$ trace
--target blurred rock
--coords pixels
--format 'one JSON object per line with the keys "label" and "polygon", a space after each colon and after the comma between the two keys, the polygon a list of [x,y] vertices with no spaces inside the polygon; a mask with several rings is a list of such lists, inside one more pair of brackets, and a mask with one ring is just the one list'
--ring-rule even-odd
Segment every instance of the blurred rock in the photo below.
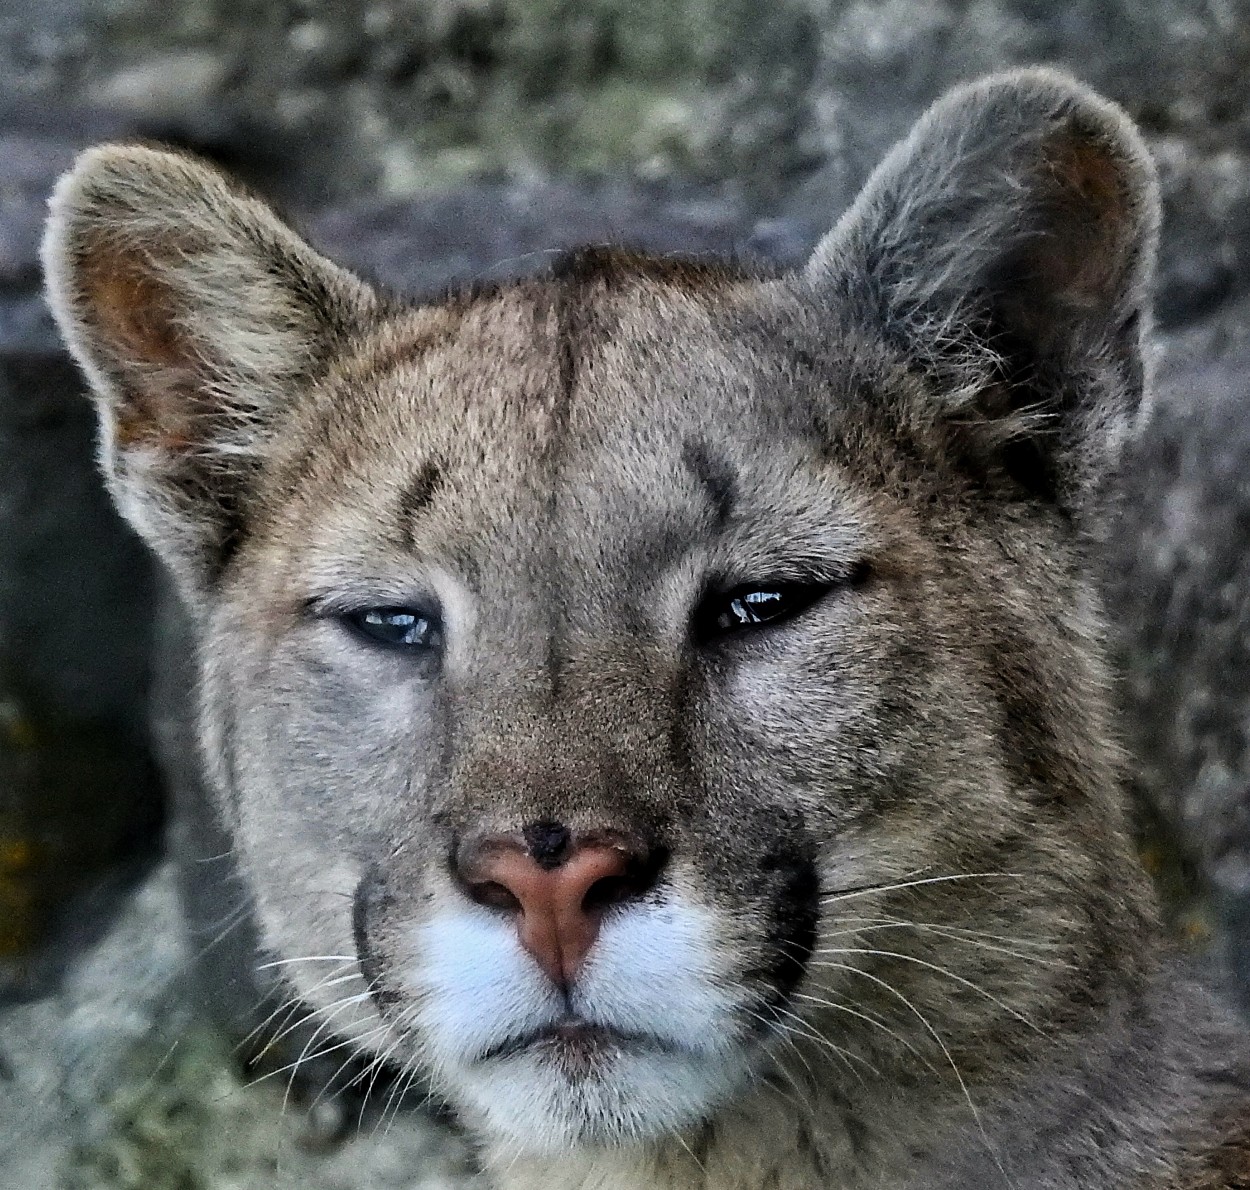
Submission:
{"label": "blurred rock", "polygon": [[145,718],[151,612],[148,558],[115,514],[91,467],[95,423],[73,366],[61,354],[6,353],[0,348],[0,594],[0,996],[31,994],[47,984],[59,965],[47,944],[72,901],[146,849],[153,849],[162,812],[159,782],[150,754]]}
{"label": "blurred rock", "polygon": [[108,1132],[103,1103],[117,1089],[119,1072],[129,1051],[150,1042],[171,1045],[188,1021],[178,1010],[180,969],[184,954],[171,870],[144,885],[125,907],[100,945],[72,969],[57,994],[33,1003],[0,1009],[0,1185],[45,1190],[61,1187],[63,1170],[74,1148]]}
{"label": "blurred rock", "polygon": [[210,50],[182,50],[153,55],[102,80],[90,93],[91,100],[104,107],[130,112],[153,119],[181,121],[194,118],[197,112],[217,99],[228,76],[229,66],[218,54]]}
{"label": "blurred rock", "polygon": [[282,200],[304,210],[361,196],[398,198],[496,175],[515,180],[590,172],[735,185],[755,217],[778,214],[818,230],[843,208],[882,153],[937,94],[957,81],[1013,65],[1046,61],[1068,68],[1125,105],[1151,138],[1163,175],[1168,235],[1164,236],[1160,315],[1166,325],[1180,325],[1244,290],[1250,246],[1250,94],[1242,83],[1250,66],[1250,0],[1196,6],[1186,0],[1084,0],[1058,8],[1031,0],[769,0],[374,0],[349,6],[329,0],[47,0],[35,22],[19,0],[0,0],[0,130],[7,110],[56,112],[61,138],[72,141],[107,112],[117,132],[173,140],[221,160]]}
{"label": "blurred rock", "polygon": [[0,497],[0,999],[32,995],[51,986],[73,949],[64,930],[68,921],[79,944],[94,936],[107,916],[109,898],[89,895],[114,886],[137,857],[154,850],[164,807],[148,741],[147,694],[152,617],[151,565],[142,546],[114,511],[93,468],[95,423],[76,370],[65,355],[39,292],[37,249],[48,189],[76,152],[75,142],[35,128],[0,130]]}
{"label": "blurred rock", "polygon": [[314,214],[303,225],[320,247],[385,284],[409,292],[433,292],[451,285],[506,278],[536,272],[558,252],[591,243],[622,243],[659,253],[746,255],[794,263],[809,250],[811,237],[795,221],[758,220],[737,188],[662,182],[646,183],[619,177],[582,182],[537,178],[508,183],[484,183],[413,200],[364,201]]}
{"label": "blurred rock", "polygon": [[72,965],[55,996],[0,1011],[0,1185],[25,1190],[205,1190],[227,1186],[243,1190],[471,1190],[478,1185],[461,1140],[447,1127],[420,1110],[387,1113],[386,1089],[369,1113],[289,1089],[286,1074],[247,1084],[222,1037],[207,1029],[195,1010],[186,975],[191,951],[182,929],[174,869],[159,868],[122,902],[116,919],[97,945]]}
{"label": "blurred rock", "polygon": [[1250,1007],[1250,298],[1240,299],[1184,333],[1170,336],[1160,365],[1154,419],[1130,452],[1123,474],[1121,519],[1108,547],[1109,603],[1119,635],[1129,733],[1141,798],[1155,810],[1209,892],[1241,993]]}

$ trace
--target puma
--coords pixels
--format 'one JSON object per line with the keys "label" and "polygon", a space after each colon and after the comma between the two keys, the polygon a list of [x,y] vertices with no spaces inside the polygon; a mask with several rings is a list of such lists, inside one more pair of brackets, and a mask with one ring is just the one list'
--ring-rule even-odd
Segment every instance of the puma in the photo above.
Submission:
{"label": "puma", "polygon": [[311,249],[262,202],[202,162],[152,147],[110,145],[87,151],[56,188],[43,251],[51,306],[99,404],[102,466],[116,503],[171,571],[195,626],[202,756],[266,938],[296,993],[366,1054],[420,1075],[449,1102],[503,1190],[813,1190],[818,1187],[1236,1187],[1250,1180],[1250,1044],[1216,999],[1169,958],[1131,839],[1099,606],[1086,561],[1104,524],[1118,449],[1142,418],[1158,188],[1145,147],[1124,113],[1060,73],[1026,69],[951,91],[888,156],[802,270],[772,275],[726,264],[586,249],[529,279],[418,303],[381,292]]}

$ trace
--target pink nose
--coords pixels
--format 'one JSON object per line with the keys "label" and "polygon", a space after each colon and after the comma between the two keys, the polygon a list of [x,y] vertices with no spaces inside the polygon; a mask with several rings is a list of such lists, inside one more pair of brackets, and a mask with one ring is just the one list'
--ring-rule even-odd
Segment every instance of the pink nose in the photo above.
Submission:
{"label": "pink nose", "polygon": [[483,840],[460,862],[460,875],[471,898],[478,902],[515,915],[521,944],[554,982],[564,988],[571,982],[597,938],[604,910],[645,890],[649,880],[639,878],[638,858],[628,847],[598,842],[568,846],[565,857],[540,863],[524,845],[510,837]]}

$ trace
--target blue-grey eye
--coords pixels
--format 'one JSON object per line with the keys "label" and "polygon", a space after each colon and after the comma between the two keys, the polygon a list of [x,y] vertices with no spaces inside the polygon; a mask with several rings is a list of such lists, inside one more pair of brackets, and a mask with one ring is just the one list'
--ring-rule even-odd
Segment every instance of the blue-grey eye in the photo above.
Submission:
{"label": "blue-grey eye", "polygon": [[417,609],[400,607],[365,608],[343,615],[344,621],[357,632],[373,641],[386,646],[402,649],[430,649],[441,643],[441,629],[436,617]]}

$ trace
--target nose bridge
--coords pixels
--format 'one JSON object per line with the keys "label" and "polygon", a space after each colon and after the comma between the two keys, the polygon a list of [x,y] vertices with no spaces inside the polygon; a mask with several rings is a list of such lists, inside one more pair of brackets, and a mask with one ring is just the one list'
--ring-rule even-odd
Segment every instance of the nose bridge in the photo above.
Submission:
{"label": "nose bridge", "polygon": [[583,830],[625,826],[627,793],[618,777],[620,767],[610,741],[583,731],[573,731],[559,718],[526,712],[494,717],[488,727],[481,723],[464,745],[453,779],[455,791],[467,814],[466,831],[471,834],[519,831],[531,823],[554,822]]}
{"label": "nose bridge", "polygon": [[455,796],[475,822],[465,824],[471,830],[517,830],[533,821],[552,820],[580,830],[614,829],[631,834],[663,817],[663,804],[673,782],[671,747],[665,710],[672,697],[652,671],[640,682],[623,666],[604,665],[599,658],[570,657],[558,669],[498,688],[467,692],[456,715],[453,774]]}

